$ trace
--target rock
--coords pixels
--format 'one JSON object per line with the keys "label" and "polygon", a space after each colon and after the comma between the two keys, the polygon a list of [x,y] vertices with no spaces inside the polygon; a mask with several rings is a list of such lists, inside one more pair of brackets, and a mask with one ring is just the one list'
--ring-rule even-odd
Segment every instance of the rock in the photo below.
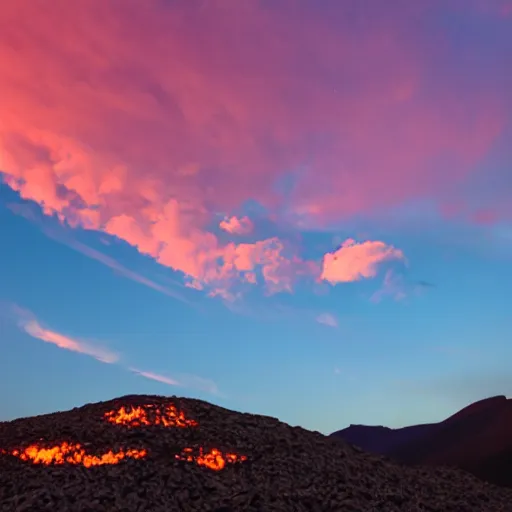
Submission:
{"label": "rock", "polygon": [[[286,425],[273,418],[230,411],[202,401],[183,398],[131,395],[58,413],[0,423],[0,450],[6,450],[0,457],[0,511],[31,511],[164,512],[180,511],[223,512],[278,511],[287,512],[373,512],[420,511],[443,512],[512,512],[512,490],[495,487],[484,483],[466,473],[445,468],[402,467],[387,459],[360,451],[349,445],[303,429]],[[34,464],[31,457],[41,456],[39,449],[61,447],[64,442],[71,446],[80,445],[80,456],[74,456],[73,463]],[[177,427],[157,417],[171,405],[184,414]],[[125,408],[124,423],[107,422],[105,414],[115,417],[121,407]],[[130,412],[137,410],[137,423],[129,424]],[[87,458],[90,468],[81,464]],[[188,426],[183,418],[193,420]]]}

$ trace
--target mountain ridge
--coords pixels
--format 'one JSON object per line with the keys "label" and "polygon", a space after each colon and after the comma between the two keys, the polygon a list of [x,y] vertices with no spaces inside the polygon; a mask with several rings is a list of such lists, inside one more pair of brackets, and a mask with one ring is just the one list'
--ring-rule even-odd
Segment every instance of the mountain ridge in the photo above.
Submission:
{"label": "mountain ridge", "polygon": [[440,422],[428,424],[413,425],[396,429],[361,425],[354,429],[352,425],[344,429],[334,432],[329,436],[350,442],[366,450],[386,456],[408,465],[422,464],[444,466],[455,466],[468,471],[481,478],[500,485],[512,486],[512,400],[503,395],[496,395],[470,404]]}

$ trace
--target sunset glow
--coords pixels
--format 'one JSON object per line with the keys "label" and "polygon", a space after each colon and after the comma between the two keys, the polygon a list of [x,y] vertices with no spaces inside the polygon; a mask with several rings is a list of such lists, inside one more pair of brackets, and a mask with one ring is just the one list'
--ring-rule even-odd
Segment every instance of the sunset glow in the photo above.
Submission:
{"label": "sunset glow", "polygon": [[[0,421],[130,394],[191,397],[238,410],[257,411],[324,432],[341,428],[347,422],[403,425],[428,422],[474,400],[511,391],[512,326],[509,307],[512,273],[512,0],[4,0],[0,6],[0,250],[0,387],[14,393],[0,408]],[[128,408],[105,415],[103,421],[130,427],[195,427],[198,423],[178,409]]]}

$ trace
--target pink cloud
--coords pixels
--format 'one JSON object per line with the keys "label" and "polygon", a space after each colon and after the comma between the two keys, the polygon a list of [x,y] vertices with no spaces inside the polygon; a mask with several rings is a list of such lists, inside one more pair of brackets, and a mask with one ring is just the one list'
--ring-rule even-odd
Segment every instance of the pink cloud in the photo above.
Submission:
{"label": "pink cloud", "polygon": [[31,312],[15,306],[13,310],[17,317],[19,327],[32,337],[55,345],[60,348],[90,356],[104,363],[114,363],[118,361],[119,357],[118,355],[104,348],[92,345],[86,342],[62,334],[53,330],[43,327]]}
{"label": "pink cloud", "polygon": [[315,318],[317,322],[327,326],[335,328],[338,327],[338,322],[337,318],[333,315],[329,313],[322,313]]}
{"label": "pink cloud", "polygon": [[292,286],[292,278],[287,270],[295,264],[283,255],[284,245],[280,240],[274,237],[251,243],[236,244],[232,242],[222,246],[215,235],[198,228],[191,219],[196,213],[184,212],[176,200],[170,200],[159,213],[137,223],[134,218],[125,216],[113,218],[107,226],[108,232],[134,246],[142,253],[153,257],[161,264],[183,273],[189,280],[187,285],[199,289],[208,285],[218,290],[240,280],[255,285],[254,270],[260,267],[263,279],[269,290],[274,292],[286,290],[290,291]]}
{"label": "pink cloud", "polygon": [[253,224],[251,220],[246,216],[239,218],[235,216],[231,216],[233,217],[227,218],[220,222],[220,228],[227,232],[232,234],[243,235],[251,233],[253,229]]}
{"label": "pink cloud", "polygon": [[[249,244],[222,243],[208,230],[215,212],[234,212],[250,199],[260,203],[274,213],[286,207],[299,223],[315,225],[395,206],[406,200],[435,195],[447,184],[456,184],[468,178],[490,150],[510,117],[511,104],[491,73],[478,73],[478,80],[471,80],[472,61],[461,57],[443,30],[417,29],[414,20],[436,18],[447,4],[458,9],[459,2],[399,2],[397,5],[365,11],[365,3],[326,2],[321,10],[315,3],[282,1],[265,7],[259,2],[230,2],[227,9],[222,3],[125,1],[122,6],[101,0],[90,0],[79,7],[64,0],[54,0],[51,5],[10,1],[0,12],[0,151],[5,182],[24,198],[36,201],[46,214],[55,214],[72,225],[115,235],[166,266],[181,272],[188,279],[217,290],[230,288],[234,283],[252,284],[255,269],[269,292],[290,291],[297,275],[315,275],[314,262],[303,262],[297,254],[285,254],[283,241],[271,236]],[[359,271],[333,270],[333,261],[329,254],[324,259],[323,275],[343,281],[373,276],[377,260]],[[275,186],[292,170],[296,181],[288,197]],[[492,50],[481,50],[488,63],[495,63]],[[223,228],[240,231],[232,217]],[[436,45],[426,44],[434,33]],[[464,46],[462,57],[473,53]]]}
{"label": "pink cloud", "polygon": [[375,277],[378,269],[378,265],[386,261],[393,260],[403,260],[404,256],[401,250],[399,250],[380,241],[366,241],[359,244],[350,238],[343,243],[339,249],[332,253],[327,253],[324,257],[321,278],[333,284],[356,281]]}

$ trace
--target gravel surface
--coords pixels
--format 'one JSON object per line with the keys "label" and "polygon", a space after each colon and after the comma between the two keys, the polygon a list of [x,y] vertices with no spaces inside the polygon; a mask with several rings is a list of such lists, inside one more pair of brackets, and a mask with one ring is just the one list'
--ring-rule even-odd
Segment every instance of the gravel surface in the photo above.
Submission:
{"label": "gravel surface", "polygon": [[207,511],[225,512],[234,511],[308,511],[385,512],[398,511],[479,512],[512,512],[512,490],[495,487],[460,471],[441,468],[404,468],[382,457],[365,453],[349,445],[315,432],[289,426],[271,417],[237,413],[202,401],[175,397],[141,396],[136,395],[84,406],[68,411],[0,423],[0,511],[106,511],[110,512]]}

